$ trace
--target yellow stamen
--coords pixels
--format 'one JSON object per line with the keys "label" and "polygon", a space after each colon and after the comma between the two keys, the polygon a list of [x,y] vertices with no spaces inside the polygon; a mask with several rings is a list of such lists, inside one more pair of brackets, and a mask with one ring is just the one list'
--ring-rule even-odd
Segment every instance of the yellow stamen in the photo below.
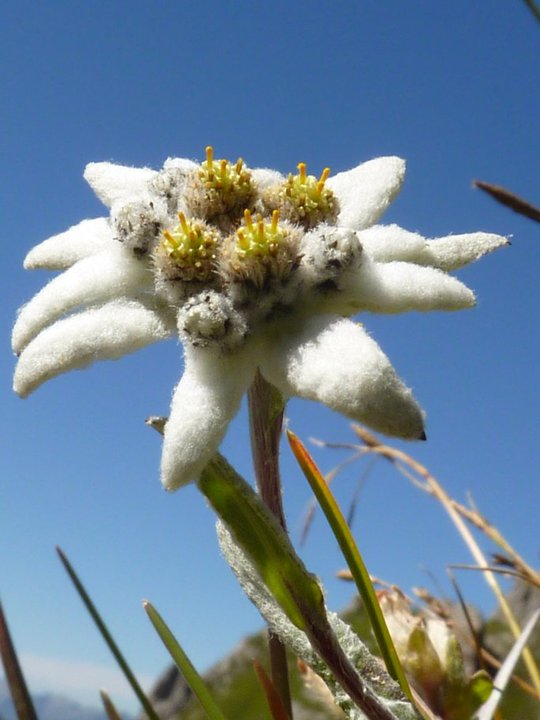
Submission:
{"label": "yellow stamen", "polygon": [[179,244],[174,237],[169,231],[165,230],[163,233],[168,242],[172,245],[174,249],[178,248]]}
{"label": "yellow stamen", "polygon": [[206,161],[208,170],[210,171],[212,170],[213,162],[213,147],[208,145],[205,149],[206,153]]}
{"label": "yellow stamen", "polygon": [[264,223],[262,219],[263,218],[259,218],[257,223],[257,227],[258,233],[257,232],[258,239],[261,244],[264,242],[265,234],[265,230]]}
{"label": "yellow stamen", "polygon": [[275,209],[272,214],[271,232],[274,233],[277,231],[278,222],[279,218],[279,210]]}
{"label": "yellow stamen", "polygon": [[223,159],[220,162],[220,174],[222,178],[226,176],[227,170],[227,160]]}
{"label": "yellow stamen", "polygon": [[237,231],[238,241],[238,246],[243,250],[247,250],[249,247],[249,240],[242,229],[238,229]]}
{"label": "yellow stamen", "polygon": [[253,231],[253,224],[251,214],[249,210],[245,209],[244,213],[244,217],[247,228],[251,231]]}
{"label": "yellow stamen", "polygon": [[330,168],[326,167],[323,171],[319,180],[317,184],[317,192],[319,195],[322,191],[324,187],[326,181],[330,173]]}
{"label": "yellow stamen", "polygon": [[300,183],[304,184],[306,181],[306,163],[300,162],[297,167],[299,172],[299,175]]}
{"label": "yellow stamen", "polygon": [[237,173],[240,174],[242,170],[243,164],[243,160],[242,158],[238,158],[235,168]]}
{"label": "yellow stamen", "polygon": [[187,234],[189,233],[189,227],[185,215],[181,210],[178,214],[178,215],[180,222],[181,227],[184,233]]}

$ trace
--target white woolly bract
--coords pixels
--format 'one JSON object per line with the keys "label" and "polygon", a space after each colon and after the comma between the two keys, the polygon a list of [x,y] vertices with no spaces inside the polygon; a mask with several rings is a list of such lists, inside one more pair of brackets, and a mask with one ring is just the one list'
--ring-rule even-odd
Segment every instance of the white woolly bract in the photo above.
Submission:
{"label": "white woolly bract", "polygon": [[183,173],[187,173],[201,166],[194,161],[184,158],[170,157],[165,160],[163,167],[163,170],[177,170]]}
{"label": "white woolly bract", "polygon": [[455,235],[429,240],[416,233],[410,232],[396,225],[378,225],[359,232],[359,239],[368,255],[375,261],[385,263],[393,261],[403,261],[430,266],[446,271],[456,270],[507,244],[507,238],[494,234],[481,232]]}
{"label": "white woolly bract", "polygon": [[426,252],[420,262],[425,258],[428,264],[446,271],[451,271],[462,267],[501,247],[510,244],[507,238],[495,234],[480,232],[467,234],[455,235],[427,241]]}
{"label": "white woolly bract", "polygon": [[261,191],[275,185],[279,185],[284,180],[284,176],[279,172],[275,170],[267,168],[254,168],[250,170],[253,180],[259,191]]}
{"label": "white woolly bract", "polygon": [[87,165],[84,172],[84,177],[99,199],[110,208],[117,203],[131,202],[142,198],[148,191],[149,183],[157,175],[157,171],[147,168],[137,168],[120,165],[108,162],[94,162]]}
{"label": "white woolly bract", "polygon": [[365,229],[358,233],[359,240],[366,253],[376,262],[406,261],[413,262],[425,252],[426,239],[419,234],[408,231],[395,224],[389,225],[375,225]]}
{"label": "white woolly bract", "polygon": [[185,345],[185,370],[173,394],[169,419],[165,427],[161,469],[163,486],[170,491],[198,478],[202,470],[217,450],[229,423],[236,414],[242,397],[254,377],[257,360],[247,348],[233,354],[222,355],[216,347],[201,348]]}
{"label": "white woolly bract", "polygon": [[[267,589],[256,569],[243,551],[235,542],[228,528],[219,519],[216,528],[221,551],[234,573],[247,596],[257,608],[273,632],[278,635],[282,642],[307,663],[326,683],[336,702],[351,720],[363,720],[365,717],[338,683],[326,664],[313,649],[306,634],[291,623]],[[373,657],[365,645],[349,626],[334,613],[327,611],[328,620],[342,648],[362,679],[366,692],[372,693],[398,720],[418,720],[412,707],[405,699],[397,683],[390,678],[377,658]]]}
{"label": "white woolly bract", "polygon": [[397,157],[380,157],[364,163],[348,171],[330,177],[327,182],[327,187],[335,193],[338,199],[340,210],[336,225],[360,230],[373,224],[377,221],[400,191],[405,176],[405,161]]}
{"label": "white woolly bract", "polygon": [[175,327],[168,317],[135,301],[117,300],[96,309],[91,309],[57,322],[44,330],[28,345],[19,358],[14,375],[14,391],[24,398],[42,383],[64,372],[85,367],[97,360],[116,359],[154,342],[168,338],[175,333]]}
{"label": "white woolly bract", "polygon": [[66,231],[46,239],[30,250],[24,261],[24,269],[33,269],[63,270],[69,268],[76,262],[99,251],[105,247],[112,241],[113,237],[108,218],[97,218],[84,220]]}
{"label": "white woolly bract", "polygon": [[140,295],[144,289],[151,286],[153,279],[152,272],[143,261],[136,258],[116,242],[105,250],[82,260],[51,281],[24,306],[20,310],[12,335],[12,346],[15,353],[19,354],[30,341],[46,326],[64,314],[82,305],[101,304],[118,297]]}
{"label": "white woolly bract", "polygon": [[321,402],[331,408],[380,432],[408,439],[423,438],[423,414],[409,390],[399,379],[387,357],[361,326],[349,320],[330,316],[320,316],[306,321],[303,328],[297,328],[295,333],[283,333],[268,349],[262,358],[261,370],[267,379],[276,386],[285,397],[296,396]]}
{"label": "white woolly bract", "polygon": [[401,313],[411,311],[450,311],[474,307],[475,303],[474,293],[457,279],[435,268],[421,266],[405,262],[375,263],[364,254],[359,269],[344,276],[341,294],[334,298],[329,298],[328,306],[336,310],[348,308],[351,315],[353,309],[381,313]]}

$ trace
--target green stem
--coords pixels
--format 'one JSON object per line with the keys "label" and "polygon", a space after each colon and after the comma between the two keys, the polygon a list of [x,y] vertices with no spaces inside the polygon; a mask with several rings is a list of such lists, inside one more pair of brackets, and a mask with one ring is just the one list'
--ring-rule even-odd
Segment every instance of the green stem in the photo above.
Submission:
{"label": "green stem", "polygon": [[[286,524],[282,501],[281,485],[279,471],[279,445],[281,434],[284,405],[280,394],[272,385],[268,383],[258,371],[248,394],[251,446],[257,484],[260,495],[269,508],[277,518],[281,526],[286,530]],[[272,681],[288,714],[292,719],[292,705],[289,680],[288,665],[285,646],[275,634],[269,631],[268,642]]]}

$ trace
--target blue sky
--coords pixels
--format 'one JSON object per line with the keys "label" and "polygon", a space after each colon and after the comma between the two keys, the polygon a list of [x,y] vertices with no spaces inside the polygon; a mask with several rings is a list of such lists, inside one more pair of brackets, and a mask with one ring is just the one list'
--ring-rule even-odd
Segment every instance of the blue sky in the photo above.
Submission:
{"label": "blue sky", "polygon": [[[0,593],[33,687],[59,690],[92,702],[100,685],[109,684],[122,707],[135,707],[117,680],[114,665],[55,558],[54,545],[61,545],[78,569],[136,671],[148,682],[169,663],[141,608],[142,597],[151,599],[168,621],[201,670],[262,624],[217,552],[211,513],[193,486],[170,496],[161,490],[158,474],[160,440],[142,422],[149,414],[166,414],[172,389],[182,371],[180,347],[172,342],[56,379],[23,402],[12,394],[9,337],[15,311],[45,283],[45,274],[23,272],[22,259],[31,246],[85,218],[104,213],[81,176],[86,162],[101,160],[157,167],[170,155],[201,159],[209,142],[218,155],[288,172],[302,159],[316,175],[328,164],[334,173],[381,154],[406,157],[409,168],[404,190],[384,219],[431,236],[482,229],[512,236],[512,246],[459,274],[479,294],[478,308],[461,313],[362,318],[428,412],[428,443],[406,446],[461,500],[469,489],[482,509],[531,563],[538,560],[539,383],[538,284],[540,245],[538,226],[500,207],[470,186],[473,177],[500,183],[539,203],[540,102],[535,75],[540,49],[540,29],[523,2],[333,2],[237,1],[37,3],[24,0],[2,6],[3,109],[1,120],[3,241],[0,250],[6,280],[1,318],[2,478],[0,485]],[[405,587],[430,584],[427,569],[448,589],[445,566],[470,559],[441,510],[379,462],[364,485],[354,530],[371,572]],[[332,577],[343,563],[320,517],[302,554],[327,585],[329,603],[337,609],[346,603],[353,590]],[[349,421],[311,403],[292,401],[287,409],[290,425],[300,437],[350,441]],[[296,539],[309,492],[287,449],[282,449],[285,508]],[[223,452],[250,479],[246,413],[243,409],[228,433]],[[479,577],[461,576],[469,599],[487,610],[493,605]],[[345,505],[362,471],[351,468],[335,487]],[[313,449],[325,471],[344,455]]]}

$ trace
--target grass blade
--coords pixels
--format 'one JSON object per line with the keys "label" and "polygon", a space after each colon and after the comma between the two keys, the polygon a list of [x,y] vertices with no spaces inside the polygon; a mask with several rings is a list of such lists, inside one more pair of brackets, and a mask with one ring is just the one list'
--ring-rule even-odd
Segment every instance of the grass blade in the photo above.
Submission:
{"label": "grass blade", "polygon": [[382,655],[389,673],[400,685],[405,694],[412,700],[412,693],[397,654],[367,570],[359,551],[344,517],[332,494],[328,485],[308,452],[301,442],[292,432],[287,431],[288,439],[296,458],[308,481],[328,521],[350,569],[360,595],[363,601]]}
{"label": "grass blade", "polygon": [[475,716],[475,720],[492,720],[507,684],[511,677],[515,666],[533,630],[536,623],[540,617],[540,607],[533,614],[523,629],[519,638],[517,639],[498,672],[493,683],[493,690],[489,698],[478,711]]}
{"label": "grass blade", "polygon": [[101,698],[108,720],[121,720],[121,717],[113,703],[108,694],[105,690],[101,690],[100,693]]}
{"label": "grass blade", "polygon": [[37,720],[37,716],[20,666],[15,648],[13,644],[1,603],[0,604],[0,651],[5,671],[6,678],[10,691],[18,720]]}
{"label": "grass blade", "polygon": [[277,690],[274,684],[262,665],[257,660],[253,660],[253,664],[260,685],[265,695],[272,719],[275,720],[290,720],[291,716],[286,709],[280,695]]}
{"label": "grass blade", "polygon": [[[434,497],[443,507],[461,536],[479,567],[489,567],[489,563],[476,540],[456,507],[455,501],[451,498],[442,486],[424,466],[402,451],[382,443],[376,437],[359,425],[353,424],[352,428],[356,435],[375,453],[379,454],[390,462],[418,488]],[[503,592],[498,583],[494,573],[489,570],[483,570],[482,574],[486,582],[495,596],[505,619],[515,639],[519,638],[521,634],[521,629]],[[522,652],[524,662],[537,694],[540,695],[540,672],[536,664],[532,653],[528,647],[524,647]]]}
{"label": "grass blade", "polygon": [[173,660],[200,703],[210,720],[227,720],[213,698],[201,677],[163,619],[155,609],[148,601],[144,601],[143,606],[149,618]]}
{"label": "grass blade", "polygon": [[127,681],[140,702],[145,712],[150,720],[159,720],[159,718],[126,661],[91,599],[71,564],[61,549],[58,546],[56,549],[62,563],[74,585],[80,597],[107,645],[115,658]]}

